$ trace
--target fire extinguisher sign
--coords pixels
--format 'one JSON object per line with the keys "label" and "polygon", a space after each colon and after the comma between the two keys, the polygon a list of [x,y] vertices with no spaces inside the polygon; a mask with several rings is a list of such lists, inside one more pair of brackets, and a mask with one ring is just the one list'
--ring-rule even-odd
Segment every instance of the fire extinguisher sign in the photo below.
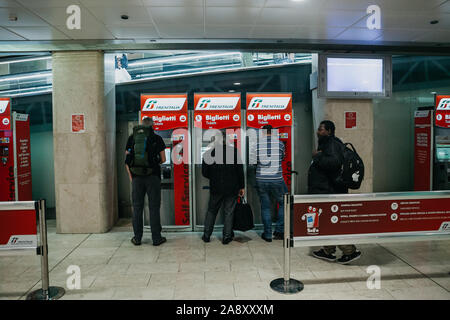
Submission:
{"label": "fire extinguisher sign", "polygon": [[85,115],[83,114],[72,114],[71,117],[71,132],[74,133],[83,133],[86,131],[85,124]]}
{"label": "fire extinguisher sign", "polygon": [[436,98],[436,116],[435,120],[436,122],[436,126],[444,128],[450,128],[450,95],[437,95]]}

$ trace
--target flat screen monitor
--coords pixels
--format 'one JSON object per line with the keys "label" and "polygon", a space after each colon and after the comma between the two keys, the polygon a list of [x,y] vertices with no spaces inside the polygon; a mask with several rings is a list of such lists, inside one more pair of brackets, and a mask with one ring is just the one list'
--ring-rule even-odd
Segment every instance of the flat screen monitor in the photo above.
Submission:
{"label": "flat screen monitor", "polygon": [[376,98],[387,98],[391,96],[392,82],[392,63],[391,56],[383,55],[327,54],[320,54],[319,59],[318,86],[318,97],[323,98],[365,98],[369,99]]}
{"label": "flat screen monitor", "polygon": [[439,161],[450,161],[450,145],[436,145],[436,159]]}

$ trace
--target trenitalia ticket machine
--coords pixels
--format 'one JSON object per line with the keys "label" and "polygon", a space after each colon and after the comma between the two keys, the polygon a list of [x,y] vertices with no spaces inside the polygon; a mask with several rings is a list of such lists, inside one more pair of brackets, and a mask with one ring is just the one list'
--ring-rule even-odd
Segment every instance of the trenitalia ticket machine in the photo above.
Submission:
{"label": "trenitalia ticket machine", "polygon": [[436,109],[435,112],[434,145],[434,150],[433,154],[434,158],[433,175],[433,190],[450,190],[450,95],[436,95],[435,102]]}
{"label": "trenitalia ticket machine", "polygon": [[[292,193],[294,184],[292,180],[292,175],[294,166],[293,161],[293,130],[292,93],[248,93],[246,97],[247,108],[246,115],[247,138],[246,136],[247,164],[249,157],[249,145],[256,142],[251,141],[252,137],[257,137],[261,128],[265,125],[269,125],[278,130],[278,136],[280,141],[284,144],[285,150],[285,156],[282,162],[283,175],[288,191]],[[251,206],[254,214],[255,224],[261,222],[260,205],[260,201],[255,188],[255,171],[247,170],[247,192],[248,202]],[[277,211],[276,203],[272,201],[274,221]]]}
{"label": "trenitalia ticket machine", "polygon": [[[209,200],[209,180],[202,176],[202,163],[203,155],[209,147],[214,138],[214,133],[218,134],[220,130],[226,131],[228,143],[233,144],[238,148],[238,152],[241,152],[241,93],[196,93],[194,96],[194,125],[192,134],[193,148],[193,183],[194,187],[193,192],[193,210],[195,213],[195,231],[200,231],[203,227]],[[223,225],[223,216],[220,211],[216,222],[216,226]]]}
{"label": "trenitalia ticket machine", "polygon": [[[161,223],[164,229],[191,230],[191,200],[189,155],[190,151],[189,145],[187,101],[187,94],[141,94],[141,105],[140,120],[147,116],[153,118],[155,132],[163,138],[166,146],[165,152],[166,160],[161,166]],[[144,226],[150,226],[147,197],[144,214]]]}
{"label": "trenitalia ticket machine", "polygon": [[450,190],[450,95],[435,95],[435,106],[427,107],[421,107],[416,110],[414,116],[415,125],[414,180],[414,191],[444,190]]}
{"label": "trenitalia ticket machine", "polygon": [[32,200],[31,167],[30,140],[30,132],[29,119],[28,115],[11,112],[11,102],[9,98],[0,98],[0,201],[25,201]]}

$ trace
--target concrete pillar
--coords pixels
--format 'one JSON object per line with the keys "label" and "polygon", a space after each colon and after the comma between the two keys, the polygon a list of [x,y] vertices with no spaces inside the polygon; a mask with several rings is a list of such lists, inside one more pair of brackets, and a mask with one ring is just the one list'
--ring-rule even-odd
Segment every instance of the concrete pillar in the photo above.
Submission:
{"label": "concrete pillar", "polygon": [[[115,93],[114,70],[114,56],[96,51],[61,52],[53,53],[53,128],[54,150],[55,190],[57,233],[100,233],[109,231],[117,220],[117,204],[115,140]],[[85,114],[85,133],[71,133],[71,114]]]}
{"label": "concrete pillar", "polygon": [[[317,138],[315,133],[321,121],[326,120],[330,120],[334,122],[336,127],[335,135],[344,142],[349,142],[353,144],[364,163],[365,169],[365,174],[363,182],[360,189],[356,190],[350,190],[350,193],[369,193],[373,192],[373,161],[374,139],[374,127],[373,102],[369,99],[325,99],[317,97],[317,89],[313,89],[312,93],[313,109],[314,141],[313,146],[317,147]],[[357,122],[355,129],[345,129],[345,111],[356,112]],[[312,72],[317,71],[318,58],[318,54],[313,54],[312,68]]]}

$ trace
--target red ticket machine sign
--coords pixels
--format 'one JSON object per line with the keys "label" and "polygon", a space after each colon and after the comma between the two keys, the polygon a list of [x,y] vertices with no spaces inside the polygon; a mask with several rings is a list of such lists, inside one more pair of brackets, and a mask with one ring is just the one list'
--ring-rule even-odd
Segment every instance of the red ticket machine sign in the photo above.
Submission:
{"label": "red ticket machine sign", "polygon": [[265,125],[270,125],[274,128],[278,129],[279,139],[284,143],[285,149],[285,157],[282,162],[283,173],[284,179],[290,193],[291,190],[291,181],[292,159],[291,149],[292,141],[291,129],[292,125],[292,93],[248,93],[246,97],[247,107],[247,127],[252,128],[260,129]]}
{"label": "red ticket machine sign", "polygon": [[294,199],[294,237],[318,237],[322,236],[365,235],[389,234],[427,232],[450,233],[450,197],[448,193],[444,196],[415,196],[413,192],[407,196],[396,196],[395,193],[388,197],[377,197],[371,194],[365,198],[363,194],[360,199],[353,199],[349,197],[340,197],[335,200],[324,198],[311,198],[306,201],[298,202]]}
{"label": "red ticket machine sign", "polygon": [[0,98],[0,130],[11,130],[11,102],[9,98]]}
{"label": "red ticket machine sign", "polygon": [[241,93],[196,93],[194,96],[194,127],[201,129],[214,129],[218,130],[227,129],[232,130],[233,134],[227,133],[229,141],[233,141],[236,147],[240,150],[241,132],[240,134],[241,122]]}
{"label": "red ticket machine sign", "polygon": [[30,128],[28,115],[13,113],[11,116],[11,130],[0,130],[0,201],[25,201],[32,200],[31,160],[30,141]]}
{"label": "red ticket machine sign", "polygon": [[450,128],[450,95],[437,95],[436,98],[436,103],[435,122],[437,127],[448,128]]}
{"label": "red ticket machine sign", "polygon": [[432,130],[433,114],[432,110],[416,110],[414,116],[415,125],[414,134],[414,191],[428,191],[432,190]]}
{"label": "red ticket machine sign", "polygon": [[[167,159],[166,163],[173,163],[173,169],[174,200],[175,220],[175,225],[180,226],[186,226],[190,225],[189,182],[189,152],[188,121],[187,112],[188,108],[187,103],[187,94],[141,94],[141,120],[147,117],[151,117],[154,122],[153,127],[155,131],[161,131],[172,130],[172,152],[166,153],[166,156],[173,158]],[[176,161],[170,161],[174,158],[174,150],[176,150],[177,157]]]}
{"label": "red ticket machine sign", "polygon": [[36,209],[20,210],[2,210],[0,204],[0,250],[21,249],[32,249],[37,247],[37,236],[36,213]]}

